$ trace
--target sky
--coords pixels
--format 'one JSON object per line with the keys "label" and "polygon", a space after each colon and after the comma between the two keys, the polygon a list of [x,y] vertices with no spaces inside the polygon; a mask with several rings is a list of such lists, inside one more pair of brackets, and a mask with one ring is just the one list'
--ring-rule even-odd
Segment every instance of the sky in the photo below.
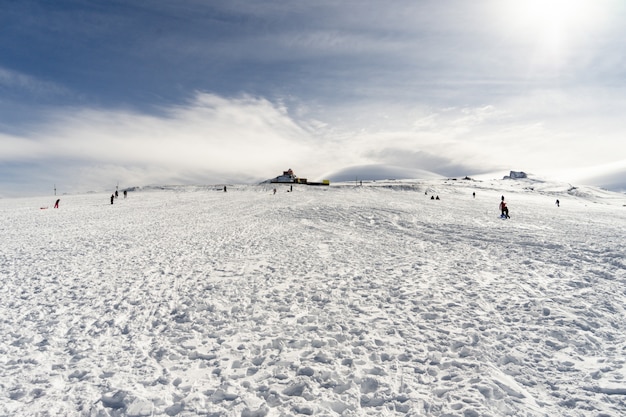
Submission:
{"label": "sky", "polygon": [[382,1],[194,0],[163,1],[4,0],[0,9],[0,197],[93,191],[158,184],[250,183],[270,178],[291,167],[300,176],[320,180],[346,168],[380,166],[430,171],[448,177],[517,171],[626,191],[626,75],[626,3],[622,0],[407,0]]}

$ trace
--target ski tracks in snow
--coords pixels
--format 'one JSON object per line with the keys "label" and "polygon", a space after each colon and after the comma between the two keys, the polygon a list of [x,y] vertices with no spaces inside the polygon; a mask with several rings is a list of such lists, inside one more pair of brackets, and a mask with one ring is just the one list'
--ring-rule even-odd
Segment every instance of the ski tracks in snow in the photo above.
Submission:
{"label": "ski tracks in snow", "polygon": [[[8,211],[22,226],[18,232],[6,227],[7,239],[0,266],[7,279],[2,290],[3,336],[0,381],[4,391],[0,414],[45,415],[222,415],[245,416],[312,415],[442,415],[467,417],[485,415],[617,415],[624,410],[624,262],[624,222],[580,221],[581,210],[555,212],[538,206],[536,196],[519,195],[513,221],[497,220],[497,190],[489,201],[469,198],[471,191],[441,192],[442,201],[432,201],[418,192],[370,187],[306,188],[274,195],[262,187],[229,188],[229,194],[202,190],[131,193],[130,198],[111,206],[90,204],[96,196],[78,197],[64,210],[33,213]],[[594,206],[593,213],[610,212]]]}

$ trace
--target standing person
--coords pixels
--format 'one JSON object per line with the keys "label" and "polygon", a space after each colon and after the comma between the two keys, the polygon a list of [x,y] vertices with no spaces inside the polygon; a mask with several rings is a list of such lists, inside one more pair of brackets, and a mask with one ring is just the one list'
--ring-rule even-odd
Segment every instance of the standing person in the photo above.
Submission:
{"label": "standing person", "polygon": [[476,194],[474,191],[472,195],[473,195],[473,197],[474,199]]}
{"label": "standing person", "polygon": [[127,190],[125,190],[123,191],[124,199],[126,199],[127,195]]}
{"label": "standing person", "polygon": [[115,196],[113,193],[110,198],[110,202],[112,206],[113,205]]}
{"label": "standing person", "polygon": [[116,199],[117,197],[118,199],[118,191],[116,190],[114,195]]}
{"label": "standing person", "polygon": [[507,204],[504,199],[504,196],[502,196],[501,202],[499,207],[501,211],[501,217],[504,218],[510,218],[509,213],[508,215],[509,210],[508,209]]}
{"label": "standing person", "polygon": [[59,207],[60,199],[57,199],[55,203],[54,208],[58,208]]}
{"label": "standing person", "polygon": [[224,186],[223,191],[226,192],[227,192],[227,188],[228,187]]}
{"label": "standing person", "polygon": [[557,207],[560,207],[560,203],[558,198],[555,203]]}

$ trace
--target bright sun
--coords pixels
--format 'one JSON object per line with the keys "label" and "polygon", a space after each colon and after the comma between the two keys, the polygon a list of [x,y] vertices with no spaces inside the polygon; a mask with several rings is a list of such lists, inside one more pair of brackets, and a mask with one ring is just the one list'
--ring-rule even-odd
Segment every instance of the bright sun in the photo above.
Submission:
{"label": "bright sun", "polygon": [[516,1],[514,7],[519,14],[519,18],[530,21],[534,21],[541,25],[560,24],[575,20],[583,16],[584,1],[568,0],[522,0]]}
{"label": "bright sun", "polygon": [[498,3],[500,9],[499,14],[504,31],[510,39],[515,39],[519,42],[531,44],[541,50],[543,55],[547,56],[561,53],[574,45],[593,29],[598,27],[600,15],[603,11],[605,0],[503,0]]}
{"label": "bright sun", "polygon": [[587,19],[594,6],[594,0],[507,0],[503,2],[511,16],[518,24],[527,28],[542,31],[555,29],[555,27],[565,30],[571,29],[578,24],[583,23]]}

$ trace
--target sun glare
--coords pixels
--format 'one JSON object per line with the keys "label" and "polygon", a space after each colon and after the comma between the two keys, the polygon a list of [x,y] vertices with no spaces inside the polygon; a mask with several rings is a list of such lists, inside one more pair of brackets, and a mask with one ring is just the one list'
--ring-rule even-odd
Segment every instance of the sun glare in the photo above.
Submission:
{"label": "sun glare", "polygon": [[593,24],[602,1],[586,0],[506,0],[499,4],[504,8],[503,15],[508,17],[506,21],[510,30],[518,32],[517,35],[533,39],[542,38],[546,41],[555,36],[563,37],[570,33],[574,33]]}
{"label": "sun glare", "polygon": [[608,10],[610,2],[603,0],[501,0],[491,4],[496,4],[497,22],[499,32],[507,42],[515,46],[526,46],[532,48],[532,55],[530,63],[534,70],[541,72],[545,70],[557,71],[564,66],[571,55],[578,47],[592,39],[591,34],[602,28],[602,21]]}
{"label": "sun glare", "polygon": [[521,19],[526,19],[531,22],[533,21],[541,25],[559,25],[572,20],[579,18],[582,13],[583,5],[583,1],[569,0],[522,0],[515,3]]}

